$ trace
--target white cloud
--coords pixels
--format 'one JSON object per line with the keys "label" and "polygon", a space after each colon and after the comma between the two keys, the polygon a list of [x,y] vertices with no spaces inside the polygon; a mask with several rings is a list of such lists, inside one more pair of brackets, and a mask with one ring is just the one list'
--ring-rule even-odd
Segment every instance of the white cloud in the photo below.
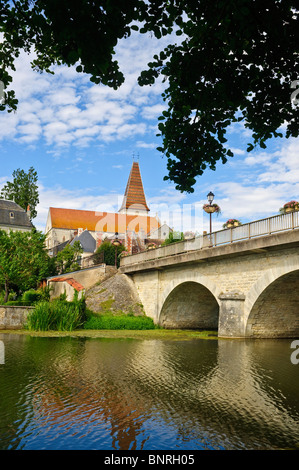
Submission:
{"label": "white cloud", "polygon": [[141,113],[144,118],[149,120],[156,119],[160,116],[165,109],[165,106],[164,106],[160,104],[155,104],[157,105],[150,106],[146,106],[143,108]]}
{"label": "white cloud", "polygon": [[138,141],[137,140],[136,145],[139,148],[152,149],[156,149],[157,145],[156,143],[149,143],[142,141]]}
{"label": "white cloud", "polygon": [[16,60],[16,72],[13,72],[13,80],[12,87],[16,92],[19,103],[17,112],[0,116],[0,139],[5,142],[14,141],[32,144],[42,142],[51,147],[51,151],[59,155],[59,149],[73,146],[82,147],[102,141],[109,142],[115,140],[122,140],[128,137],[141,136],[147,132],[154,133],[153,127],[149,127],[148,119],[157,119],[163,108],[160,95],[164,87],[159,79],[156,85],[149,87],[140,87],[137,82],[137,78],[141,70],[145,68],[155,52],[161,48],[161,42],[147,36],[135,35],[118,43],[116,56],[125,75],[125,82],[117,91],[106,86],[92,84],[87,75],[77,73],[74,67],[53,67],[55,75],[44,73],[40,74],[32,70],[30,62],[36,56],[23,53]]}
{"label": "white cloud", "polygon": [[231,147],[230,146],[230,150],[236,155],[242,155],[246,154],[245,150],[237,148]]}

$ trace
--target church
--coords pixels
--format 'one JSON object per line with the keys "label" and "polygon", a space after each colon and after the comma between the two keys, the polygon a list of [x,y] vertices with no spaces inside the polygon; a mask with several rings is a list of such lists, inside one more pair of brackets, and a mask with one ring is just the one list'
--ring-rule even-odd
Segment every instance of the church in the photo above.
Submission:
{"label": "church", "polygon": [[68,243],[73,243],[77,240],[80,241],[84,251],[83,256],[89,256],[93,254],[104,239],[114,239],[116,234],[127,250],[131,254],[135,252],[144,251],[149,243],[161,244],[169,235],[170,228],[164,223],[162,226],[157,216],[154,217],[149,215],[150,210],[146,201],[139,165],[138,161],[133,161],[123,199],[122,205],[117,213],[59,208],[50,207],[48,214],[45,231],[46,235],[46,244],[49,254],[53,256]]}

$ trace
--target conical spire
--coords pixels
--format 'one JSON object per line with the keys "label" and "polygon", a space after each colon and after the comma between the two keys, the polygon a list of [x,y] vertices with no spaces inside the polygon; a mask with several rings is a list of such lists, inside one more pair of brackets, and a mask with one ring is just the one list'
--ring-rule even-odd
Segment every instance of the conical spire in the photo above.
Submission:
{"label": "conical spire", "polygon": [[125,192],[123,200],[122,205],[119,211],[120,213],[141,214],[147,214],[150,210],[147,205],[145,196],[138,162],[134,161],[132,165]]}

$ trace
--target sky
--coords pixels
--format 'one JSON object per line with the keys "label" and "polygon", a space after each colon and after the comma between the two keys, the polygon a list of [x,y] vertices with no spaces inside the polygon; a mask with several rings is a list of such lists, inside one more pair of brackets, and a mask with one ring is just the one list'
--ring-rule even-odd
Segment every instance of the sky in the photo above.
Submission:
{"label": "sky", "polygon": [[176,230],[201,233],[209,228],[209,216],[203,212],[202,207],[207,201],[207,194],[212,191],[221,210],[220,216],[213,215],[213,230],[221,230],[223,222],[233,217],[244,223],[278,214],[280,208],[286,202],[299,199],[299,139],[278,139],[269,141],[265,150],[257,149],[247,154],[246,149],[251,136],[241,123],[232,125],[228,133],[228,145],[236,155],[225,164],[219,163],[214,171],[208,170],[198,178],[192,194],[182,193],[175,189],[174,183],[162,180],[167,174],[167,160],[156,148],[161,145],[161,137],[157,137],[158,118],[166,106],[160,95],[167,85],[159,80],[154,86],[139,87],[136,79],[155,53],[159,52],[169,40],[165,38],[159,41],[149,35],[134,34],[118,44],[116,57],[125,76],[125,83],[116,91],[105,86],[92,84],[87,75],[77,73],[75,69],[62,66],[53,68],[55,75],[32,71],[30,62],[35,56],[22,53],[16,61],[16,70],[13,74],[13,88],[19,101],[18,109],[15,113],[0,112],[0,143],[1,157],[0,188],[12,178],[13,171],[20,168],[26,171],[32,166],[38,173],[39,203],[37,207],[38,216],[32,221],[37,229],[44,232],[49,207],[90,210],[101,212],[117,212],[121,204],[133,159],[138,159],[150,215],[157,216]]}

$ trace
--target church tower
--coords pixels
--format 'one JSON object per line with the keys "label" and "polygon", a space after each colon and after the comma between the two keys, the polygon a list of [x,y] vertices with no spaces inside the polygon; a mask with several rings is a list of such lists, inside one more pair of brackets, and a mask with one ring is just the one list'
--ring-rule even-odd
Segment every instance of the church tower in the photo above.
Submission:
{"label": "church tower", "polygon": [[147,215],[150,210],[147,205],[145,196],[138,162],[133,161],[124,196],[122,204],[119,210],[119,214],[136,215]]}

